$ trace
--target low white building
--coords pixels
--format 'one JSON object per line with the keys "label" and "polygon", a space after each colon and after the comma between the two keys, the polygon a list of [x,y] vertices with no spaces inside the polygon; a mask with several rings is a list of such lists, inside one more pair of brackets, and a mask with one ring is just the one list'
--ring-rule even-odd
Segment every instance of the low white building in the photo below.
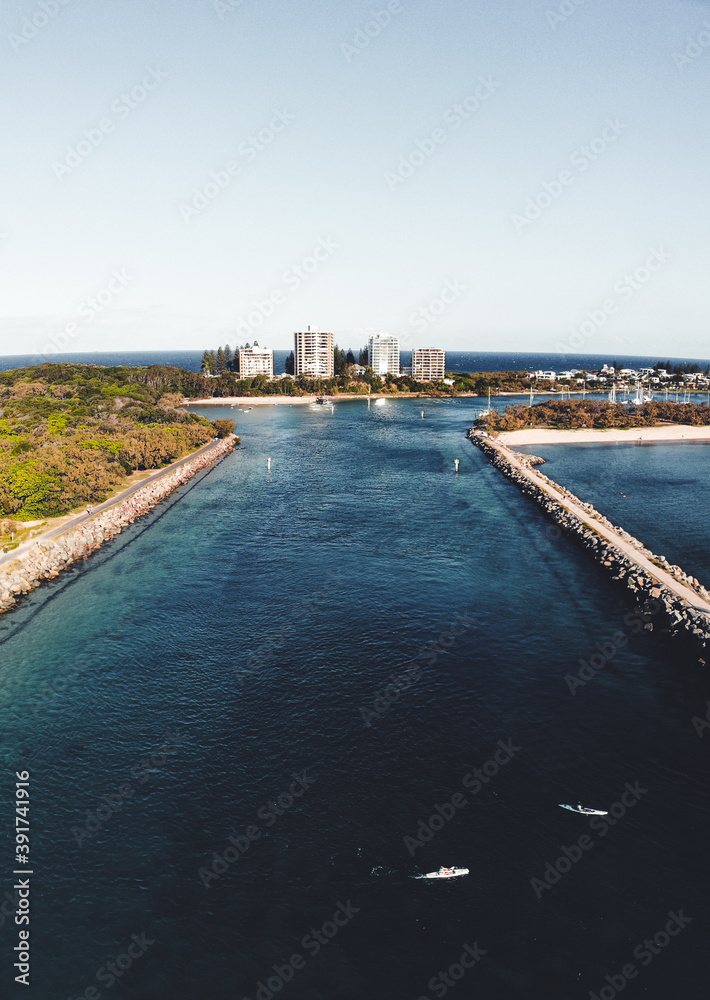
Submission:
{"label": "low white building", "polygon": [[255,346],[253,347],[243,348],[238,351],[239,374],[241,378],[253,377],[262,374],[272,378],[273,374],[273,350]]}

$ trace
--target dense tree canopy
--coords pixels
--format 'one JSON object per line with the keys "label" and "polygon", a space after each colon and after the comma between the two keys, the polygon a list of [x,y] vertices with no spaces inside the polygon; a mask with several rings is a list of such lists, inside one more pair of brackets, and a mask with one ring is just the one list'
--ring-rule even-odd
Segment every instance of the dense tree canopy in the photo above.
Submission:
{"label": "dense tree canopy", "polygon": [[478,425],[493,431],[510,431],[532,426],[548,426],[562,429],[581,428],[614,428],[651,426],[666,422],[702,426],[710,425],[710,408],[705,404],[665,402],[649,402],[639,406],[632,406],[596,399],[580,400],[552,400],[535,404],[531,407],[519,404],[509,406],[501,414],[494,411],[477,421]]}
{"label": "dense tree canopy", "polygon": [[183,396],[204,394],[204,376],[167,367],[137,368],[109,368],[61,363],[43,365],[0,373],[0,518],[10,516],[17,520],[31,520],[62,514],[80,505],[100,502],[133,471],[161,467],[208,442],[219,432],[210,421],[182,409]]}

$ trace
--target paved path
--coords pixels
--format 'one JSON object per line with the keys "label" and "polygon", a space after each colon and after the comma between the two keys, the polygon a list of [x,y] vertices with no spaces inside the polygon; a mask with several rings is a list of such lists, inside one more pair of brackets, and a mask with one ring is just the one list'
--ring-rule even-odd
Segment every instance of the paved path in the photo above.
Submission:
{"label": "paved path", "polygon": [[155,472],[146,478],[128,487],[99,505],[92,507],[91,513],[85,512],[58,526],[47,530],[39,534],[7,553],[0,552],[0,566],[11,562],[21,557],[33,547],[36,543],[49,541],[84,523],[96,515],[123,501],[138,490],[173,472],[181,466],[215,447],[217,438],[186,456]]}
{"label": "paved path", "polygon": [[653,563],[636,548],[613,530],[591,517],[589,513],[569,499],[539,476],[535,470],[523,465],[510,448],[489,437],[484,440],[499,452],[507,462],[536,486],[584,523],[590,526],[648,574],[652,578],[685,601],[695,609],[710,615],[710,603],[706,601],[695,591],[681,583],[664,570]]}

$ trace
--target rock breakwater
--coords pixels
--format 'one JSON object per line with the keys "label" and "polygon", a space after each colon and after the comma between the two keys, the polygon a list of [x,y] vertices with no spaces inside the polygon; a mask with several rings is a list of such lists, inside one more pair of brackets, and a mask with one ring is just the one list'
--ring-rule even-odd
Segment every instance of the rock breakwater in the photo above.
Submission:
{"label": "rock breakwater", "polygon": [[0,613],[7,611],[17,603],[18,598],[37,588],[43,581],[53,579],[80,559],[83,560],[135,521],[149,512],[172,493],[202,470],[214,464],[233,450],[237,439],[232,435],[218,442],[215,446],[147,485],[138,489],[128,497],[94,516],[79,526],[69,529],[56,539],[48,542],[37,541],[27,552],[0,570]]}
{"label": "rock breakwater", "polygon": [[[656,607],[658,613],[653,615],[661,630],[674,637],[685,637],[705,649],[710,648],[710,616],[671,590],[595,529],[594,521],[612,531],[646,558],[705,601],[710,601],[710,594],[698,580],[684,573],[680,567],[672,565],[662,556],[657,556],[622,528],[614,525],[590,504],[585,503],[568,490],[538,471],[533,474],[582,510],[590,522],[583,521],[530,479],[533,464],[528,456],[510,452],[525,469],[516,468],[501,450],[473,428],[468,433],[469,439],[487,456],[493,466],[514,483],[526,495],[530,497],[561,530],[584,547],[613,580],[625,586],[639,605]],[[646,628],[655,627],[649,623]]]}

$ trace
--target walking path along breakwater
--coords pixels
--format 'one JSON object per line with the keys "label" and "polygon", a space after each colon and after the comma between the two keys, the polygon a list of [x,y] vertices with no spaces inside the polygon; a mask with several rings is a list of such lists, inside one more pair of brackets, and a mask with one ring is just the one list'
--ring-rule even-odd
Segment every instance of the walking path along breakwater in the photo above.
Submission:
{"label": "walking path along breakwater", "polygon": [[139,518],[149,512],[172,493],[202,470],[209,467],[234,450],[237,438],[232,435],[216,442],[213,447],[184,462],[179,467],[131,493],[131,495],[88,519],[78,527],[69,528],[54,540],[43,542],[39,538],[29,550],[0,569],[0,613],[7,611],[17,603],[18,598],[37,588],[43,581],[53,579],[78,560],[83,560]]}
{"label": "walking path along breakwater", "polygon": [[710,649],[710,592],[695,578],[686,574],[680,567],[672,565],[662,556],[657,556],[622,528],[614,525],[591,505],[584,502],[533,467],[544,460],[518,453],[485,433],[471,427],[467,437],[489,458],[491,464],[541,507],[546,514],[564,533],[578,541],[609,574],[611,579],[624,585],[638,603],[658,607],[656,619],[663,632],[674,637],[685,637],[703,649]]}

